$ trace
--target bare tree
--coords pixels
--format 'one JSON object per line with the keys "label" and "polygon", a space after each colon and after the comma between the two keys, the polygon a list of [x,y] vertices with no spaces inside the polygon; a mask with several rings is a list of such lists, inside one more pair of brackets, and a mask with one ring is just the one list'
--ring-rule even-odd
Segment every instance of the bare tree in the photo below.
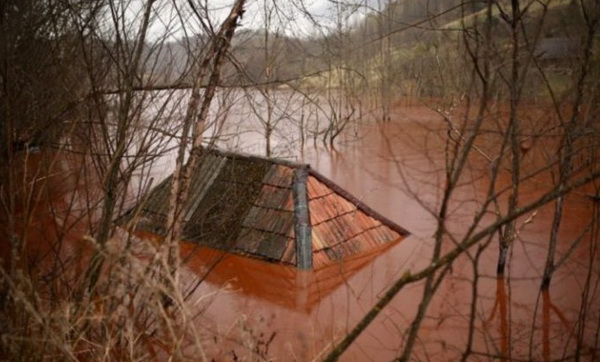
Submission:
{"label": "bare tree", "polygon": [[[461,279],[470,294],[459,316],[466,327],[464,343],[451,347],[455,357],[467,360],[475,356],[504,359],[553,359],[552,320],[571,332],[561,358],[582,359],[597,354],[599,336],[595,299],[598,280],[599,195],[598,140],[598,5],[592,1],[499,1],[398,2],[350,1],[329,1],[331,11],[321,17],[309,13],[305,2],[281,3],[262,1],[265,31],[246,30],[245,35],[261,44],[261,62],[244,64],[244,48],[232,46],[245,9],[259,3],[236,0],[224,8],[207,1],[117,0],[73,1],[6,1],[0,4],[0,100],[2,169],[0,186],[2,261],[0,272],[0,354],[10,359],[42,359],[49,355],[71,360],[209,359],[216,357],[205,346],[222,336],[201,334],[206,295],[194,294],[223,257],[219,257],[194,278],[180,259],[183,219],[192,181],[206,147],[216,144],[231,111],[248,105],[265,140],[267,157],[276,154],[280,145],[292,147],[280,134],[298,132],[301,151],[308,136],[342,157],[345,150],[335,151],[333,146],[358,123],[374,89],[384,119],[391,118],[400,91],[418,83],[420,95],[441,97],[427,100],[440,115],[423,126],[434,141],[424,147],[422,161],[431,169],[426,175],[435,203],[420,194],[410,169],[393,150],[394,136],[384,132],[396,119],[379,125],[395,172],[385,174],[431,216],[433,232],[431,254],[423,265],[401,273],[379,296],[364,316],[331,346],[320,340],[326,360],[337,360],[382,313],[391,312],[390,303],[411,284],[422,287],[412,310],[394,325],[395,357],[400,360],[414,359],[427,344],[424,328],[439,322],[432,310],[449,280]],[[527,231],[538,223],[540,211],[554,206],[545,242],[536,244],[546,259],[540,263],[538,304],[525,322],[516,322],[514,248],[530,242]],[[163,237],[141,242],[135,229],[151,188],[171,173],[168,211]],[[580,289],[579,310],[563,314],[550,293],[557,272],[565,272],[579,253],[577,279]],[[584,199],[592,214],[576,237],[563,236],[568,204],[575,198]],[[273,335],[247,329],[233,343],[244,345],[255,358],[268,359]],[[311,37],[292,39],[286,24],[292,18],[282,6],[299,11],[316,27]],[[575,45],[566,58],[554,59],[544,40],[564,31]],[[559,28],[556,9],[566,11],[575,24]],[[469,222],[459,227],[452,223],[457,209],[469,214]],[[492,259],[491,279],[496,288],[481,288],[489,277],[483,267]],[[307,56],[293,63],[290,49],[304,49]],[[528,351],[512,349],[520,340],[530,337]],[[477,183],[478,189],[464,197],[464,186]],[[490,341],[488,350],[480,351],[480,336]],[[468,274],[452,275],[466,262]],[[544,110],[541,116],[532,116],[531,108]]]}
{"label": "bare tree", "polygon": [[[546,4],[522,4],[517,0],[508,4],[508,12],[502,4],[489,1],[485,9],[470,18],[470,24],[463,20],[463,45],[472,70],[472,85],[467,94],[467,104],[463,119],[459,124],[450,116],[443,117],[448,126],[445,153],[443,193],[438,206],[428,211],[435,216],[437,223],[432,256],[428,265],[417,271],[408,271],[395,281],[369,312],[332,349],[325,360],[336,360],[405,286],[418,281],[424,281],[424,290],[417,310],[406,327],[399,360],[409,360],[413,352],[419,329],[425,320],[429,304],[457,257],[466,253],[477,266],[480,253],[499,235],[500,251],[498,262],[497,298],[492,317],[497,309],[500,315],[500,348],[495,356],[499,358],[515,358],[511,353],[511,305],[506,288],[510,288],[510,276],[505,277],[505,266],[509,259],[508,249],[528,224],[534,222],[538,209],[556,202],[560,206],[564,199],[584,185],[592,185],[600,175],[596,168],[586,168],[588,172],[563,174],[556,183],[540,192],[540,196],[528,201],[521,200],[520,184],[527,183],[536,174],[565,170],[560,158],[524,171],[523,158],[531,146],[524,142],[530,137],[540,137],[545,133],[526,134],[523,129],[535,129],[530,125],[524,125],[522,120],[525,113],[522,103],[523,85],[531,83],[531,66],[539,61],[539,34],[545,15]],[[448,229],[449,211],[457,196],[458,185],[469,176],[468,160],[474,157],[481,157],[488,162],[488,184],[470,225],[463,231],[457,233]],[[478,299],[477,291],[478,273],[475,269],[472,284],[473,295],[471,301],[469,338],[462,356],[464,361],[474,353],[472,342]],[[574,83],[574,97],[569,104],[580,104],[577,88],[583,93],[581,76],[589,78],[589,52],[594,45],[584,41],[582,61]],[[541,287],[546,290],[553,265],[552,256],[555,252],[557,229],[560,221],[555,214],[545,271]],[[491,153],[481,147],[489,120],[494,120],[498,136]],[[587,40],[596,27],[592,13],[598,15],[586,2],[577,5],[588,16]],[[506,104],[508,110],[507,119],[494,119],[491,112],[499,104]],[[590,229],[584,230],[578,239],[570,241],[572,251],[598,221],[590,220]],[[545,321],[553,308],[549,298],[544,294]],[[577,127],[577,123],[572,121],[556,125],[550,125],[551,129]],[[499,176],[506,171],[510,175],[510,185],[501,185]],[[498,53],[498,49],[510,44],[510,51],[507,58]],[[499,36],[500,29],[496,26],[501,22],[507,24],[505,36]],[[548,335],[545,331],[544,355],[549,358]],[[535,13],[536,22],[525,24],[526,14],[531,19]],[[408,180],[400,165],[397,169],[403,180]],[[500,208],[502,195],[507,195],[507,204]],[[495,220],[486,220],[486,213],[495,213]],[[563,156],[565,149],[559,145],[558,154]],[[563,137],[573,139],[573,135],[566,131]],[[565,154],[575,154],[574,148],[570,148]],[[470,105],[475,105],[476,109],[471,112]],[[581,308],[588,303],[585,297]],[[410,183],[404,185],[410,190]]]}
{"label": "bare tree", "polygon": [[[155,179],[166,176],[157,171],[155,161],[167,155],[175,142],[182,141],[184,152],[189,133],[182,133],[178,120],[187,120],[188,132],[198,113],[206,119],[209,99],[198,112],[201,85],[210,84],[204,96],[211,98],[219,81],[218,70],[210,55],[202,54],[205,62],[189,62],[166,77],[173,62],[164,53],[173,39],[172,32],[193,29],[190,13],[210,29],[209,16],[191,2],[97,0],[93,2],[51,1],[2,3],[0,10],[2,33],[1,105],[2,113],[2,157],[9,176],[1,179],[2,211],[9,223],[2,222],[2,241],[11,240],[13,247],[7,260],[12,266],[0,270],[0,285],[3,297],[2,322],[10,331],[1,344],[2,355],[28,359],[43,358],[44,354],[60,355],[67,359],[136,359],[143,355],[160,356],[162,346],[173,343],[170,353],[181,358],[187,346],[175,346],[182,336],[191,336],[197,356],[203,356],[203,347],[184,307],[181,313],[167,313],[163,303],[165,294],[180,307],[185,305],[186,294],[166,272],[171,270],[162,258],[171,249],[150,251],[160,259],[157,263],[144,263],[134,254],[153,246],[141,244],[134,234],[124,234],[117,226],[120,214],[143,198]],[[158,80],[186,75],[192,67],[201,74],[192,93],[191,113],[182,117],[179,110],[183,96],[179,87],[154,87]],[[234,19],[228,18],[229,30],[207,36],[221,62],[243,8],[243,1],[238,1]],[[160,345],[155,338],[170,342]],[[194,142],[194,153],[201,146]],[[202,134],[193,139],[201,143]],[[3,311],[11,309],[11,317]]]}
{"label": "bare tree", "polygon": [[[182,222],[182,209],[187,199],[192,175],[200,158],[202,151],[203,136],[206,126],[209,108],[220,80],[220,71],[224,61],[237,25],[244,12],[245,0],[237,0],[232,7],[229,15],[213,38],[208,50],[198,67],[198,73],[195,77],[186,113],[182,121],[182,136],[178,148],[178,153],[173,176],[170,203],[170,209],[167,219],[168,232],[164,243],[169,249],[169,263],[172,267],[172,271],[176,273],[178,265],[179,255],[178,243],[181,236]],[[189,158],[184,162],[190,135],[191,130],[191,147]],[[200,87],[205,81],[209,81],[203,95],[200,94]]]}

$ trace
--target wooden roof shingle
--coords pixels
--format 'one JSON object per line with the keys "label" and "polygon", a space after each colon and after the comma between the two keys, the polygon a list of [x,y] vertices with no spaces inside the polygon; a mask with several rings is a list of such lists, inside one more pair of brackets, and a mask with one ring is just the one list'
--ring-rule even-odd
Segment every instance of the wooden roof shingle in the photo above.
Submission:
{"label": "wooden roof shingle", "polygon": [[[231,153],[213,149],[205,149],[192,179],[189,197],[184,208],[184,220],[183,239],[203,245],[265,260],[295,265],[301,268],[320,267],[383,245],[398,241],[409,234],[406,230],[376,212],[331,181],[306,165],[277,160]],[[170,176],[150,192],[142,204],[131,209],[140,211],[135,215],[132,210],[124,216],[124,220],[138,230],[160,234],[164,234],[171,181]],[[298,265],[298,255],[300,244],[312,251],[308,265],[304,257],[299,260],[304,265]],[[308,219],[302,227],[302,218]]]}

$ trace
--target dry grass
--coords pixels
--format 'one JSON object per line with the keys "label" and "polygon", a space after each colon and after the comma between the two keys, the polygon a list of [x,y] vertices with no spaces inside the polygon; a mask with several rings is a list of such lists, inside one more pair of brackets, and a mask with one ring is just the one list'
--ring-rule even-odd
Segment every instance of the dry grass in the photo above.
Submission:
{"label": "dry grass", "polygon": [[[20,158],[13,163],[12,185],[13,195],[7,192],[9,182],[2,181],[2,220],[0,224],[0,236],[3,261],[0,266],[0,360],[84,360],[94,361],[201,360],[205,359],[199,331],[192,314],[194,310],[186,297],[190,291],[182,288],[177,273],[173,276],[167,264],[167,253],[162,245],[137,238],[118,228],[111,240],[102,247],[90,236],[97,200],[101,198],[97,183],[84,176],[85,163],[69,154],[42,153]],[[102,272],[94,288],[90,289],[87,276],[93,261],[102,259]]]}
{"label": "dry grass", "polygon": [[89,238],[86,244],[104,257],[103,275],[92,292],[86,290],[85,273],[79,273],[81,265],[89,265],[90,258],[84,258],[59,271],[55,268],[43,270],[37,268],[29,272],[19,269],[11,275],[4,268],[0,272],[3,302],[0,317],[2,321],[1,353],[4,360],[78,360],[111,361],[162,360],[172,358],[179,360],[192,360],[205,359],[199,332],[195,325],[188,305],[177,283],[170,274],[161,248],[141,241],[135,241],[133,246],[114,240],[102,250]]}

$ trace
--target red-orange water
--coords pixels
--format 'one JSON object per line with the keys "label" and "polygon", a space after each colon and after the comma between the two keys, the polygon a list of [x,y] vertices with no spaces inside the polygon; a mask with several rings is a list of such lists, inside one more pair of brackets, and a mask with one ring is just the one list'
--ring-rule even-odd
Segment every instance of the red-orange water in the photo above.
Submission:
{"label": "red-orange water", "polygon": [[[324,269],[308,272],[182,243],[182,254],[185,265],[182,273],[185,286],[194,286],[199,278],[205,278],[189,300],[198,310],[196,319],[204,334],[207,354],[216,360],[255,359],[293,360],[304,361],[318,359],[358,322],[395,280],[408,270],[414,272],[429,264],[436,222],[434,215],[440,200],[444,178],[444,126],[435,113],[423,108],[400,109],[392,122],[383,125],[369,124],[356,128],[357,138],[349,136],[341,140],[336,150],[307,147],[299,157],[374,208],[411,232],[411,236],[399,243]],[[499,356],[516,359],[555,359],[572,356],[577,345],[577,327],[584,284],[590,270],[592,285],[597,285],[599,278],[598,255],[589,251],[598,240],[586,239],[556,272],[549,293],[539,293],[553,209],[551,204],[537,211],[531,222],[524,226],[512,248],[505,279],[495,275],[497,252],[496,240],[484,251],[476,267],[478,277],[473,342],[471,358],[484,360]],[[471,258],[477,252],[474,247],[469,256],[464,255],[457,260],[435,294],[421,329],[413,355],[415,359],[454,360],[459,358],[467,343],[469,319],[472,302],[474,267]],[[341,358],[350,361],[390,360],[401,355],[404,339],[422,295],[422,282],[403,289]],[[458,237],[468,228],[489,182],[487,166],[483,160],[473,157],[461,185],[456,192],[447,225],[449,231]],[[559,258],[592,220],[592,204],[584,195],[574,194],[567,202],[559,240]],[[586,329],[581,332],[584,351],[591,352],[597,345],[597,331],[600,316],[597,306],[588,306]],[[524,183],[521,202],[525,203],[538,197],[551,181],[543,175]],[[65,197],[70,191],[68,183],[54,182],[56,193]],[[510,174],[502,173],[499,179],[499,189],[510,185]],[[525,161],[535,163],[535,147]]]}
{"label": "red-orange water", "polygon": [[[434,112],[416,106],[396,115],[396,122],[381,125],[361,126],[358,139],[347,138],[335,151],[308,147],[303,154],[303,160],[411,232],[412,236],[389,250],[381,252],[370,264],[349,267],[350,273],[340,273],[332,288],[319,288],[319,271],[309,275],[308,286],[296,287],[291,299],[302,299],[314,289],[327,289],[307,308],[281,303],[287,296],[274,301],[273,295],[291,293],[280,283],[287,278],[273,271],[274,266],[258,262],[249,267],[245,258],[228,257],[225,269],[234,291],[217,297],[216,308],[212,313],[214,324],[234,334],[249,329],[256,335],[268,337],[277,332],[268,350],[272,355],[285,360],[292,358],[303,360],[317,358],[356,324],[394,280],[407,270],[416,271],[429,263],[436,223],[432,214],[439,205],[443,183],[444,145],[443,137],[445,129]],[[484,359],[493,356],[521,359],[554,359],[572,356],[575,345],[575,333],[583,286],[588,271],[598,280],[597,254],[590,256],[590,245],[598,240],[588,240],[579,246],[568,261],[557,270],[549,293],[539,293],[539,287],[545,260],[553,205],[537,210],[531,222],[524,226],[512,249],[506,279],[496,279],[497,246],[494,241],[484,252],[478,265],[477,303],[474,325],[473,357]],[[456,261],[434,298],[420,332],[414,358],[437,360],[451,360],[459,358],[466,345],[472,295],[473,265],[466,255]],[[344,360],[389,360],[400,355],[404,338],[421,297],[422,285],[417,283],[404,289],[343,356]],[[447,228],[459,237],[470,224],[489,182],[486,164],[474,156],[454,199]],[[567,200],[557,254],[561,256],[592,220],[592,203],[583,195],[575,194]],[[550,183],[550,178],[542,175],[523,184],[521,202],[526,203],[535,200]],[[588,352],[593,346],[599,316],[597,308],[591,308],[583,338]],[[524,163],[533,167],[541,162],[542,150],[538,148],[529,153]],[[510,174],[506,172],[499,176],[498,190],[510,185]],[[224,359],[230,353],[220,340],[214,345]],[[590,259],[597,261],[590,270]],[[523,226],[526,216],[518,221]]]}
{"label": "red-orange water", "polygon": [[[207,280],[217,286],[229,279],[232,290],[216,295],[203,318],[210,318],[213,328],[225,336],[208,346],[221,360],[247,354],[249,349],[226,343],[228,335],[237,341],[244,335],[269,341],[269,356],[284,360],[304,360],[317,359],[357,323],[395,279],[407,270],[417,271],[428,263],[432,250],[435,219],[432,215],[439,203],[443,183],[444,127],[435,114],[423,108],[410,108],[389,124],[361,126],[360,138],[344,142],[334,150],[306,148],[303,160],[414,234],[389,250],[384,250],[367,263],[339,265],[330,276],[323,276],[318,271],[302,276],[288,269],[236,256],[226,256],[214,272],[217,276]],[[471,358],[486,359],[496,356],[518,359],[553,359],[572,356],[576,343],[575,333],[584,281],[588,271],[590,243],[598,241],[587,239],[556,272],[549,293],[540,293],[539,288],[545,259],[553,208],[549,205],[537,211],[529,223],[524,226],[512,248],[506,278],[496,278],[497,239],[484,251],[478,264],[477,300]],[[434,298],[420,332],[414,356],[419,359],[452,360],[459,358],[467,343],[469,316],[472,299],[473,264],[466,255],[456,261]],[[367,329],[343,356],[343,360],[391,360],[401,353],[404,338],[421,297],[422,283],[405,288]],[[487,165],[474,157],[463,181],[454,198],[447,227],[455,235],[460,236],[470,224],[489,182]],[[586,197],[575,194],[567,201],[560,237],[558,255],[562,255],[592,220],[592,205]],[[538,198],[551,181],[545,175],[523,184],[521,202],[526,203]],[[599,316],[597,307],[588,311],[588,328],[582,335],[588,353],[593,346]],[[510,186],[510,174],[506,172],[499,176],[498,189]],[[542,152],[533,150],[523,162],[534,166]],[[191,259],[191,269],[205,261],[201,253]],[[596,264],[592,269],[593,280],[598,280],[599,269]],[[523,226],[526,216],[518,221]]]}

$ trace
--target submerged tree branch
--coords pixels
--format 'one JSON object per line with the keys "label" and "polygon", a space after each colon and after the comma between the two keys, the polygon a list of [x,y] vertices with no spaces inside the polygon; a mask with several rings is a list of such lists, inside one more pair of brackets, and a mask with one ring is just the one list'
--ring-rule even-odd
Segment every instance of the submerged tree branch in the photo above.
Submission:
{"label": "submerged tree branch", "polygon": [[413,283],[428,277],[439,269],[452,262],[468,249],[490,235],[494,233],[500,228],[522,216],[537,209],[578,188],[596,180],[600,179],[600,170],[569,184],[562,188],[555,188],[545,194],[537,200],[519,208],[514,209],[513,212],[508,214],[474,234],[469,238],[464,240],[455,248],[441,257],[437,263],[433,263],[419,272],[413,274],[409,271],[405,272],[384,294],[382,298],[377,302],[361,320],[335,347],[327,356],[324,360],[328,362],[336,361],[391,301],[406,285]]}

